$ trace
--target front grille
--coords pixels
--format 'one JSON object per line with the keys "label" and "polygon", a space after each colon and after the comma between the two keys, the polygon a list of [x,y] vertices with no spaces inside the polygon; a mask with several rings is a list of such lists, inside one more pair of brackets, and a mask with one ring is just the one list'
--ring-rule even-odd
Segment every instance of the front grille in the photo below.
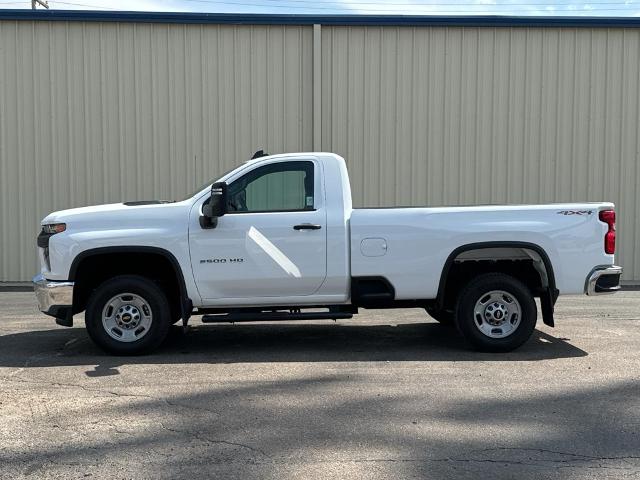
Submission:
{"label": "front grille", "polygon": [[50,233],[46,233],[43,231],[45,230],[41,231],[37,238],[37,243],[38,247],[44,248],[48,248],[49,244],[49,241],[50,237],[54,234]]}
{"label": "front grille", "polygon": [[43,256],[45,264],[46,270],[49,271],[51,270],[49,254],[49,248],[47,247],[46,246],[43,250]]}

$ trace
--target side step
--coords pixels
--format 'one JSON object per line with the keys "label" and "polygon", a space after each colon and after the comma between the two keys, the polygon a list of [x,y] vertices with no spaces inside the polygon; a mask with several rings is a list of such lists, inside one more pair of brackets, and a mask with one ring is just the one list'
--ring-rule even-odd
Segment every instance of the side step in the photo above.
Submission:
{"label": "side step", "polygon": [[330,311],[322,312],[296,312],[294,313],[282,311],[274,312],[238,312],[222,314],[212,314],[204,315],[201,320],[204,323],[229,323],[242,322],[265,321],[307,320],[338,319],[349,319],[353,317],[353,313],[345,312]]}

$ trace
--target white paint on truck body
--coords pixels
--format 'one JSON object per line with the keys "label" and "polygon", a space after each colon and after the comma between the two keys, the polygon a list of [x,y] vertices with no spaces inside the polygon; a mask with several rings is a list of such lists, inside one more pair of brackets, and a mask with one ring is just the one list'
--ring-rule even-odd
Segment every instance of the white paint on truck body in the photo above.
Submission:
{"label": "white paint on truck body", "polygon": [[[74,259],[84,251],[97,248],[123,246],[144,246],[161,248],[172,254],[182,270],[187,292],[195,306],[330,305],[349,303],[351,278],[362,276],[384,277],[393,285],[397,299],[432,299],[436,297],[442,272],[449,255],[460,246],[486,242],[526,242],[539,246],[550,259],[560,294],[583,293],[587,276],[596,266],[613,265],[614,256],[604,253],[603,243],[607,225],[598,219],[598,211],[615,208],[611,202],[598,203],[418,208],[352,209],[350,185],[345,162],[340,156],[329,153],[301,153],[265,157],[245,163],[220,179],[230,184],[258,167],[277,162],[310,161],[314,166],[314,211],[251,213],[228,213],[219,219],[216,229],[203,229],[199,222],[203,204],[210,196],[210,185],[181,202],[131,206],[120,204],[103,205],[53,212],[42,223],[67,223],[67,230],[51,237],[49,243],[50,268],[40,250],[42,273],[48,280],[67,280]],[[376,239],[374,254],[365,254],[362,247],[364,239]],[[302,223],[320,225],[318,230],[293,230],[293,226]]]}
{"label": "white paint on truck body", "polygon": [[[585,279],[595,266],[613,264],[613,255],[604,254],[603,239],[608,227],[598,220],[598,210],[614,208],[612,203],[586,203],[578,204],[493,206],[434,208],[357,209],[351,213],[351,249],[352,253],[351,272],[353,276],[370,276],[383,274],[396,289],[396,299],[435,298],[437,293],[443,267],[450,254],[457,248],[466,245],[488,242],[527,242],[538,246],[549,256],[555,275],[556,285],[561,294],[583,294]],[[381,257],[367,257],[361,254],[359,246],[363,238],[381,235],[387,241],[387,254]],[[565,215],[557,213],[565,210],[592,211],[590,215]]]}

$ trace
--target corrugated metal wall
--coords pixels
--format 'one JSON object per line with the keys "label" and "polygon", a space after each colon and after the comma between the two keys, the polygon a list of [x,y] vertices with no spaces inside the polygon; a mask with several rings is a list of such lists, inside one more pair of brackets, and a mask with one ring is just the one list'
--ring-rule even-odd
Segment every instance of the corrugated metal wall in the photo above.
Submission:
{"label": "corrugated metal wall", "polygon": [[322,148],[338,152],[348,159],[355,205],[444,205],[487,203],[536,203],[570,201],[614,201],[618,206],[619,261],[625,268],[625,279],[640,280],[640,159],[639,86],[640,30],[604,29],[323,27],[322,47],[323,129]]}
{"label": "corrugated metal wall", "polygon": [[89,204],[151,198],[178,199],[205,183],[208,179],[249,158],[253,148],[263,146],[275,152],[312,149],[312,27],[256,26],[252,27],[113,23],[0,22],[0,210],[2,247],[0,280],[27,280],[36,272],[34,243],[40,219],[50,211]]}
{"label": "corrugated metal wall", "polygon": [[36,269],[34,240],[40,219],[51,210],[126,199],[179,198],[217,173],[247,158],[255,148],[264,147],[270,152],[322,149],[344,154],[350,167],[355,205],[432,205],[495,202],[540,202],[607,199],[617,202],[619,213],[619,257],[627,280],[640,281],[640,254],[634,250],[640,239],[639,205],[640,169],[639,75],[640,29],[589,28],[322,27],[315,49],[313,26],[242,26],[0,21],[0,219],[3,223],[0,280],[27,280]]}

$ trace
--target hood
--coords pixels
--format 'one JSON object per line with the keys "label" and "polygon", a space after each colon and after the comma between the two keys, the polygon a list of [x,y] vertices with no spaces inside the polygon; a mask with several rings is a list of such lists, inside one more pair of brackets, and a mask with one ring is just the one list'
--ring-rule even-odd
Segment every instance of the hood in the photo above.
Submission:
{"label": "hood", "polygon": [[152,201],[142,201],[97,205],[63,210],[52,212],[43,219],[41,223],[71,223],[100,220],[105,221],[112,220],[127,223],[128,220],[136,220],[142,218],[156,217],[165,215],[170,216],[179,210],[183,210],[189,207],[190,203],[186,201],[180,202],[170,202],[154,200]]}

